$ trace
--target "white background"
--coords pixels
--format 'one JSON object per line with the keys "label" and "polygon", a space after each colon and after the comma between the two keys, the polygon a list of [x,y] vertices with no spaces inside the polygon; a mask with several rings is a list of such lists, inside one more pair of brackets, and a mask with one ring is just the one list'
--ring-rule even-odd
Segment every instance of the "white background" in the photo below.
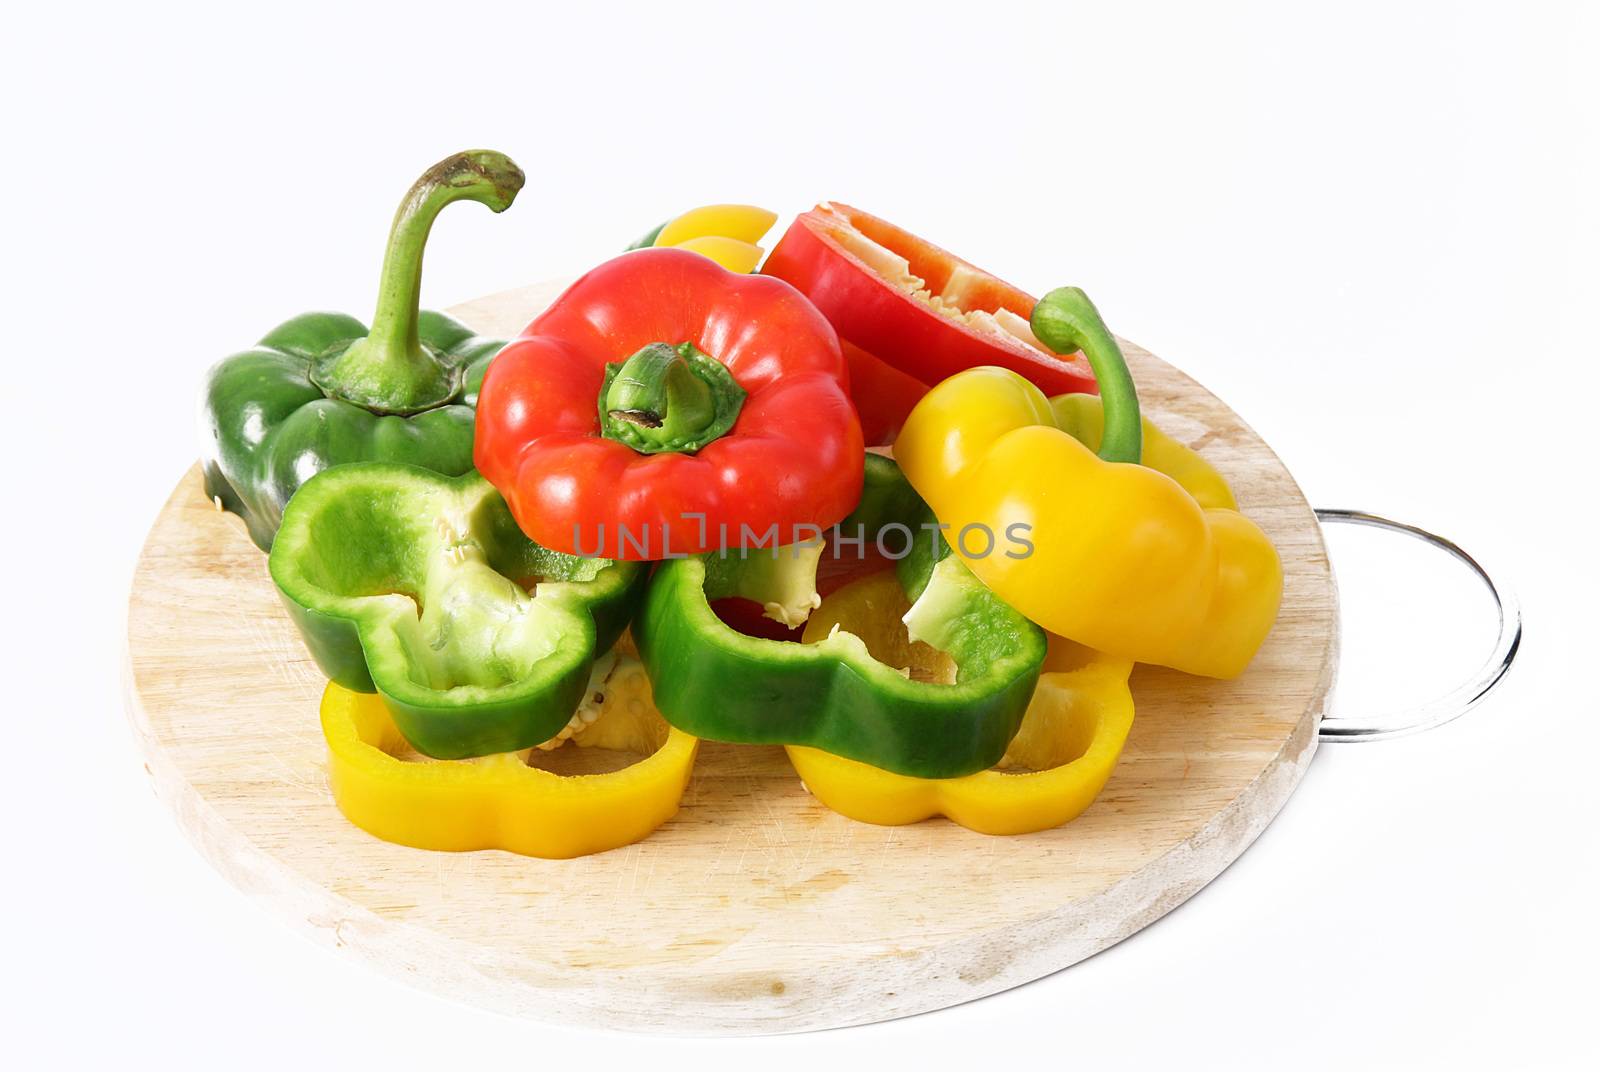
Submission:
{"label": "white background", "polygon": [[[153,1064],[357,1062],[499,1067],[613,1059],[642,1067],[1027,1060],[1088,1067],[1528,1066],[1594,1059],[1596,807],[1594,412],[1600,199],[1600,18],[1577,4],[1104,5],[647,5],[611,10],[487,4],[343,5],[12,7],[0,34],[4,204],[3,632],[12,657],[6,709],[3,985],[9,1057]],[[1015,992],[909,1021],[779,1041],[652,1040],[516,1022],[416,992],[301,938],[210,871],[148,789],[122,710],[118,682],[126,589],[143,532],[196,449],[191,410],[202,369],[292,313],[318,307],[369,314],[383,236],[397,197],[424,165],[474,145],[507,150],[529,173],[527,191],[504,216],[458,207],[442,217],[429,253],[424,299],[433,307],[589,266],[667,215],[708,200],[756,201],[789,215],[824,197],[846,200],[908,226],[1037,293],[1069,281],[1090,290],[1111,324],[1215,389],[1274,445],[1315,502],[1387,511],[1446,531],[1507,572],[1527,604],[1526,652],[1504,689],[1446,729],[1390,744],[1324,748],[1282,816],[1239,863],[1173,916],[1090,962]],[[1335,541],[1348,613],[1340,704],[1354,712],[1435,693],[1482,658],[1491,630],[1463,574],[1375,536]]]}

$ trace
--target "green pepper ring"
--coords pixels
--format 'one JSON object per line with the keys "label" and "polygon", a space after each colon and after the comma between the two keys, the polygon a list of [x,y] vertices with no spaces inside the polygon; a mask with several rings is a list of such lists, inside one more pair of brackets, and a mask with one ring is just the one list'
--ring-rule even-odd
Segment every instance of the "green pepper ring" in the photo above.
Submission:
{"label": "green pepper ring", "polygon": [[539,546],[522,535],[503,500],[476,472],[452,479],[422,468],[388,463],[353,463],[329,469],[306,482],[291,500],[269,558],[270,573],[311,654],[328,677],[349,690],[380,693],[402,735],[420,752],[443,760],[510,752],[542,743],[560,733],[583,696],[597,654],[607,652],[626,628],[648,573],[641,564],[568,556]]}
{"label": "green pepper ring", "polygon": [[[896,568],[902,587],[916,602],[908,619],[915,634],[954,657],[958,673],[954,685],[917,681],[872,658],[861,639],[843,631],[813,645],[749,637],[720,621],[710,602],[734,594],[761,599],[761,594],[739,583],[752,572],[773,572],[759,556],[792,552],[749,551],[744,558],[697,556],[660,564],[633,625],[633,635],[652,683],[655,703],[669,723],[696,737],[736,743],[805,745],[899,773],[926,778],[958,777],[991,767],[1002,758],[1030,702],[1048,647],[1045,633],[999,600],[929,533]],[[914,496],[896,495],[894,482],[873,479],[869,473],[868,486],[877,488],[875,522],[880,528],[912,502],[924,512],[905,525],[915,532],[929,515]],[[883,458],[869,463],[876,470],[897,466]]]}

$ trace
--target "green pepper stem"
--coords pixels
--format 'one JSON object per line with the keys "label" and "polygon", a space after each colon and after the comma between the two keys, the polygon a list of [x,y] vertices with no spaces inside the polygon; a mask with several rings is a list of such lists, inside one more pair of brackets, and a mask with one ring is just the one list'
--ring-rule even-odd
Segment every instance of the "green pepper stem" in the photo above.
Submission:
{"label": "green pepper stem", "polygon": [[525,180],[522,170],[503,153],[476,149],[451,156],[430,167],[410,188],[395,214],[382,267],[377,305],[368,336],[319,364],[312,378],[328,392],[382,413],[414,413],[449,401],[460,389],[460,371],[445,365],[419,341],[418,325],[423,254],[434,221],[446,204],[465,199],[480,202],[498,214],[511,205]]}
{"label": "green pepper stem", "polygon": [[1124,356],[1094,305],[1079,287],[1064,287],[1050,291],[1036,304],[1029,324],[1035,336],[1056,354],[1068,354],[1082,350],[1094,371],[1102,400],[1105,427],[1098,455],[1108,462],[1139,463],[1142,458],[1142,425],[1136,388]]}
{"label": "green pepper stem", "polygon": [[600,393],[599,406],[602,433],[642,453],[693,452],[731,429],[745,396],[726,368],[688,343],[675,345],[659,342],[647,345],[619,365],[610,365]]}

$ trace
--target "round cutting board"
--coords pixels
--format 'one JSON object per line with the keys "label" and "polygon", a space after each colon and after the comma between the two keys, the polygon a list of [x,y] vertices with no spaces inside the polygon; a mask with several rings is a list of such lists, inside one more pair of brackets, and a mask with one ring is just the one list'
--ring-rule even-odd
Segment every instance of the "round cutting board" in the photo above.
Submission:
{"label": "round cutting board", "polygon": [[[1283,611],[1263,650],[1240,680],[1220,683],[1141,666],[1132,680],[1138,713],[1120,765],[1099,800],[1077,821],[1050,832],[1007,838],[980,836],[941,819],[893,829],[857,823],[830,812],[805,792],[779,748],[704,744],[679,814],[645,842],[574,861],[544,861],[493,850],[449,855],[386,844],[349,825],[332,804],[317,708],[324,682],[282,610],[260,554],[237,521],[206,500],[197,468],[181,479],[150,533],[135,574],[128,617],[129,710],[155,788],[201,851],[239,887],[317,936],[398,976],[470,1003],[559,1022],[677,1033],[758,1033],[845,1026],[919,1013],[1001,991],[1069,966],[1123,939],[1176,907],[1216,876],[1256,838],[1297,785],[1312,755],[1336,660],[1336,599],[1318,524],[1294,481],[1264,442],[1214,396],[1146,351],[1123,344],[1149,415],[1217,465],[1284,556]],[[480,299],[452,310],[484,334],[511,338],[559,289],[545,284]]]}

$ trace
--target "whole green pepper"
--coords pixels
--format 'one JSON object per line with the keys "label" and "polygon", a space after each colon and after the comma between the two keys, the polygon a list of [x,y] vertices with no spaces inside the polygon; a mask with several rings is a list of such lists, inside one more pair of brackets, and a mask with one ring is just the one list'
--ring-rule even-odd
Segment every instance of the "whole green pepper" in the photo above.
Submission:
{"label": "whole green pepper", "polygon": [[356,318],[336,313],[306,313],[277,326],[255,346],[218,362],[207,375],[202,400],[203,468],[206,492],[224,509],[240,515],[258,548],[269,550],[290,496],[310,477],[331,466],[360,461],[386,461],[410,464],[454,476],[472,469],[474,410],[485,367],[504,342],[482,338],[445,314],[418,310],[424,246],[434,220],[446,204],[463,199],[478,201],[498,214],[511,204],[524,182],[523,172],[504,154],[480,150],[456,154],[430,167],[409,190],[394,218],[382,270],[377,306],[370,331]]}

